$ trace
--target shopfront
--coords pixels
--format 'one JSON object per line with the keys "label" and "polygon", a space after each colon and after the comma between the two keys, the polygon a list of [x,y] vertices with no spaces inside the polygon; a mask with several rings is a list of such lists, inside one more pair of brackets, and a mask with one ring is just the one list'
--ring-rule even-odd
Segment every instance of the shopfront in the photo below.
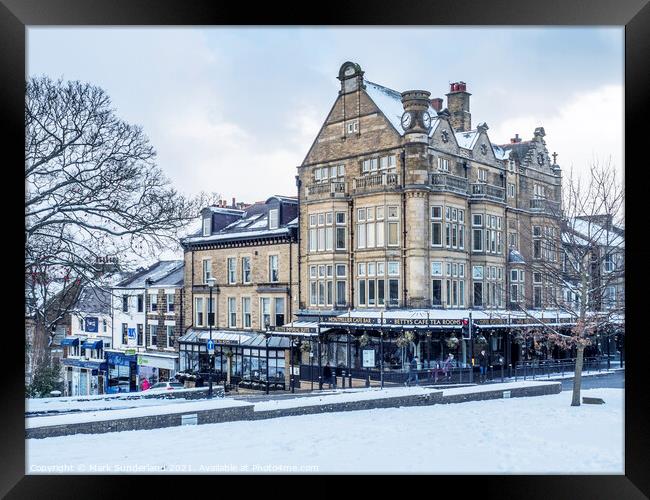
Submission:
{"label": "shopfront", "polygon": [[106,363],[101,360],[87,360],[71,358],[63,358],[65,396],[74,396],[97,395],[104,394],[105,390],[104,386],[105,382],[107,367]]}
{"label": "shopfront", "polygon": [[143,380],[147,379],[151,385],[160,382],[174,380],[174,376],[178,370],[178,355],[175,353],[164,354],[166,353],[143,353],[137,355],[138,381],[139,386],[142,387]]}
{"label": "shopfront", "polygon": [[137,358],[135,354],[127,353],[120,351],[106,351],[107,377],[107,384],[106,393],[136,392],[138,390],[137,375],[138,371]]}
{"label": "shopfront", "polygon": [[[270,390],[286,389],[288,378],[287,367],[288,351],[290,346],[289,339],[269,336],[252,332],[212,331],[212,338],[215,344],[214,355],[214,380],[219,383],[224,383],[252,389],[265,389],[268,380]],[[210,357],[207,350],[207,342],[210,338],[210,332],[198,330],[191,330],[179,339],[179,372],[195,374],[204,381],[210,380]]]}

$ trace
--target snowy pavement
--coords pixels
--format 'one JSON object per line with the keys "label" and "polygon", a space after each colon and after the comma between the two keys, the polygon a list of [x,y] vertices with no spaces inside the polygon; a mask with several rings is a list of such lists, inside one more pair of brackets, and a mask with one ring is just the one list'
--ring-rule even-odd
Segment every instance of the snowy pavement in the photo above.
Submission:
{"label": "snowy pavement", "polygon": [[527,474],[532,473],[570,474],[577,473],[624,474],[624,391],[620,389],[590,389],[582,392],[583,396],[602,397],[607,404],[570,407],[571,392],[545,396],[468,402],[462,404],[396,408],[287,417],[269,420],[245,421],[93,435],[82,435],[26,440],[27,474],[80,473],[102,473],[335,472],[409,472],[486,474],[503,473]]}

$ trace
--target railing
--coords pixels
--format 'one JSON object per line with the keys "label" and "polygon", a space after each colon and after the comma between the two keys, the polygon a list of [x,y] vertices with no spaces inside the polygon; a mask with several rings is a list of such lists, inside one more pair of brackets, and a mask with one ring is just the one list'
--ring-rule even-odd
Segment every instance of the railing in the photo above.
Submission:
{"label": "railing", "polygon": [[468,180],[464,178],[442,173],[432,173],[430,176],[430,183],[434,190],[449,191],[467,195],[468,189]]}
{"label": "railing", "polygon": [[307,196],[315,196],[322,195],[326,194],[330,196],[341,196],[345,195],[346,191],[346,183],[342,181],[333,181],[329,182],[325,182],[312,184],[307,187]]}
{"label": "railing", "polygon": [[540,212],[560,215],[560,203],[552,200],[542,199],[530,199],[530,211]]}
{"label": "railing", "polygon": [[[470,368],[463,368],[455,367],[448,370],[440,368],[432,368],[416,370],[412,373],[417,374],[417,384],[470,384]],[[348,386],[350,377],[356,380],[355,386],[359,385],[359,380],[364,381],[366,386],[370,386],[371,381],[376,384],[382,377],[379,368],[368,369],[358,368],[343,368],[337,370],[337,387]],[[300,365],[300,372],[299,379],[303,382],[314,382],[314,389],[318,389],[320,380],[327,387],[329,387],[329,380],[325,380],[322,373],[324,368],[316,365]],[[403,385],[409,378],[409,370],[392,370],[385,367],[383,378],[385,385]],[[411,379],[415,380],[415,374]],[[414,380],[410,384],[415,385]]]}
{"label": "railing", "polygon": [[354,181],[354,189],[357,191],[371,190],[376,188],[380,188],[386,186],[397,186],[399,181],[397,173],[381,173],[383,174],[368,175],[356,178]]}
{"label": "railing", "polygon": [[496,186],[484,183],[472,183],[471,186],[471,198],[482,198],[489,199],[497,201],[505,201],[505,189],[501,187]]}

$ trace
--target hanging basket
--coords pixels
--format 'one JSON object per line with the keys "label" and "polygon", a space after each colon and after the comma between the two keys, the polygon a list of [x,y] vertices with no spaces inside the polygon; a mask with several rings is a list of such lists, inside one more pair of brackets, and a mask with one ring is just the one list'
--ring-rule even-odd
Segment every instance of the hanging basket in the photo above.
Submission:
{"label": "hanging basket", "polygon": [[525,343],[525,339],[524,336],[520,333],[516,335],[514,339],[515,343],[520,344],[520,345]]}
{"label": "hanging basket", "polygon": [[483,335],[480,335],[475,338],[475,342],[480,345],[487,345],[488,341],[487,340]]}
{"label": "hanging basket", "polygon": [[303,352],[310,352],[311,350],[311,343],[309,342],[303,342],[300,347],[300,350]]}
{"label": "hanging basket", "polygon": [[371,337],[366,333],[364,333],[359,339],[359,344],[362,348],[363,347],[367,345],[371,342]]}
{"label": "hanging basket", "polygon": [[449,349],[453,349],[457,348],[459,343],[459,339],[457,337],[453,336],[449,338],[448,338],[446,342],[447,346]]}

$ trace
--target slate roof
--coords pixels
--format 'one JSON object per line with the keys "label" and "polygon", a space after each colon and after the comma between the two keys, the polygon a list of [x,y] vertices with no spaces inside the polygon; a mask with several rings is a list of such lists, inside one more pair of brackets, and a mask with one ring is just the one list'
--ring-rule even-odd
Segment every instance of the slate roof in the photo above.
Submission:
{"label": "slate roof", "polygon": [[[384,115],[399,134],[403,135],[404,131],[401,125],[401,118],[404,112],[404,108],[401,99],[401,93],[394,90],[364,79],[365,90],[368,95]],[[437,117],[437,111],[430,105],[428,111],[432,119],[432,125],[428,135],[431,136],[438,126],[440,121]]]}
{"label": "slate roof", "polygon": [[140,289],[145,288],[145,280],[150,279],[152,287],[153,286],[157,285],[160,281],[183,268],[184,264],[184,260],[171,260],[167,261],[159,261],[148,268],[135,273],[135,274],[117,284],[115,288],[129,288]]}
{"label": "slate roof", "polygon": [[[212,216],[212,233],[208,236],[203,236],[202,228],[190,236],[181,240],[182,244],[186,245],[251,239],[255,239],[263,237],[288,236],[294,233],[297,224],[298,208],[298,199],[294,197],[277,195],[269,197],[266,201],[252,204],[237,214],[230,212],[226,214],[220,214],[219,209],[215,210],[211,206]],[[278,227],[274,229],[269,229],[269,212],[273,209],[279,209]]]}

